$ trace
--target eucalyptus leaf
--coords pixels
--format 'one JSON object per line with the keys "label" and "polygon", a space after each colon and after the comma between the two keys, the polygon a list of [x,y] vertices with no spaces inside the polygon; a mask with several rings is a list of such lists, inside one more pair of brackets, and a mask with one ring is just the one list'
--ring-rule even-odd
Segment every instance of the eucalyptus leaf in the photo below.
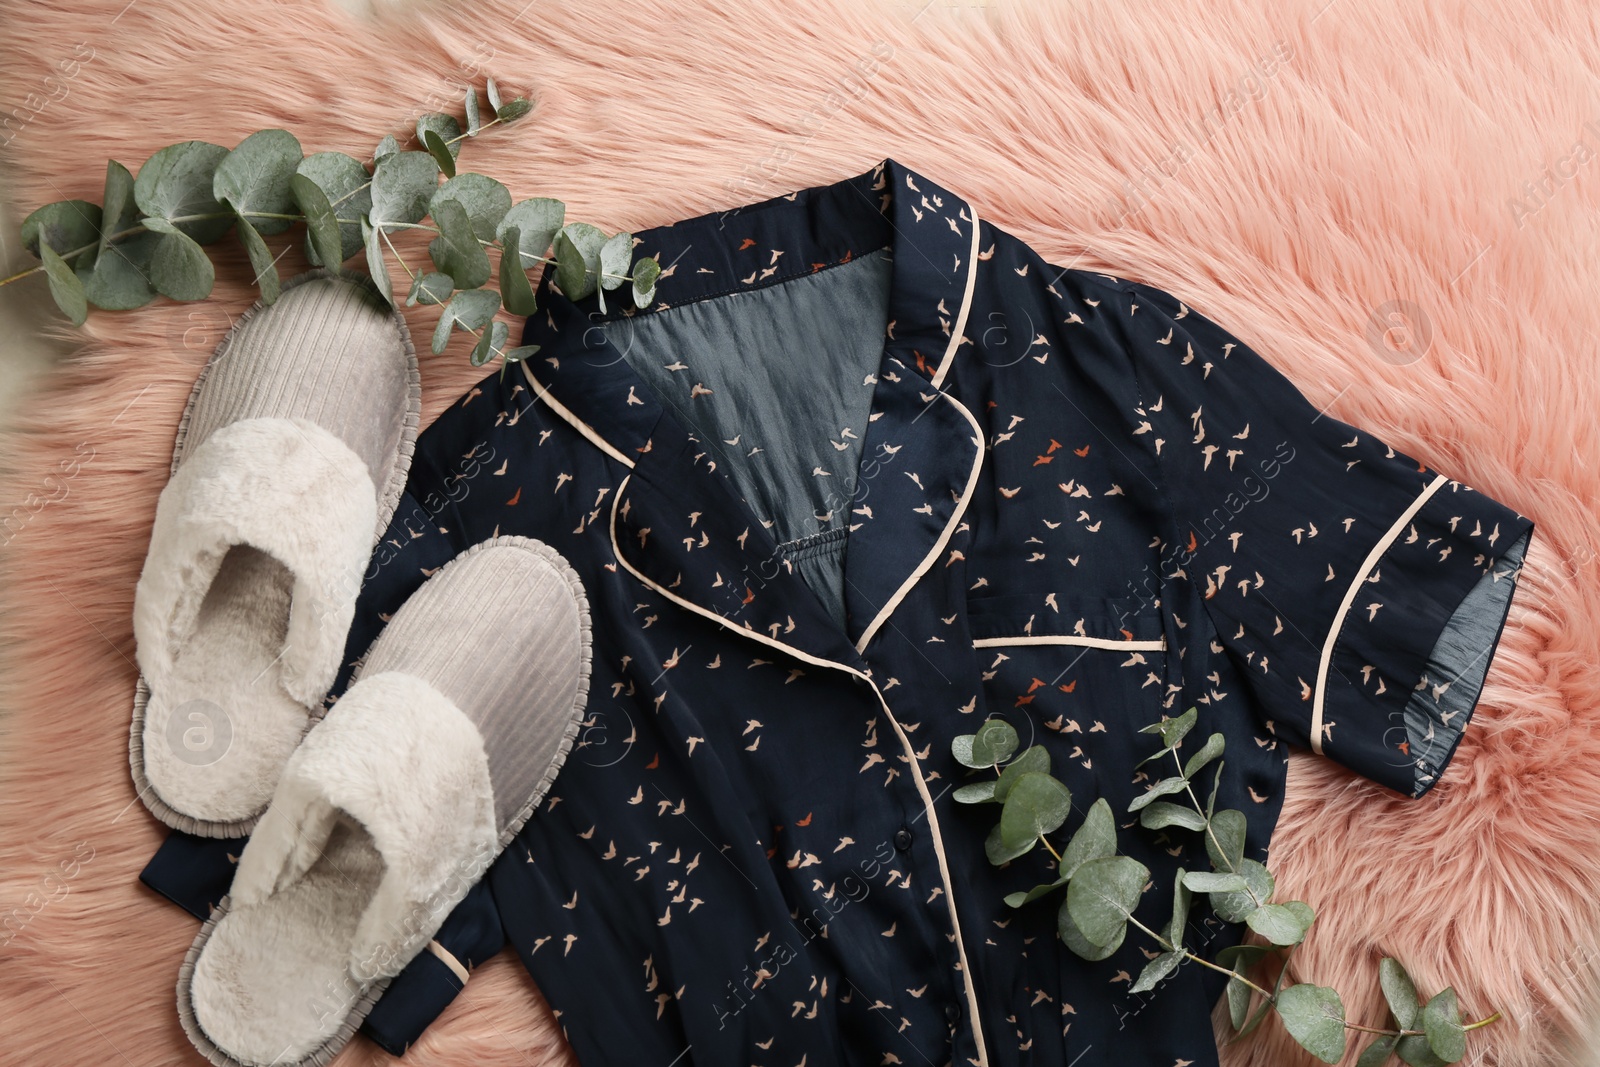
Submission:
{"label": "eucalyptus leaf", "polygon": [[1049,754],[1042,745],[1033,745],[1006,766],[994,784],[993,799],[1000,801],[1004,801],[1012,788],[1023,775],[1030,773],[1048,774],[1051,766]]}
{"label": "eucalyptus leaf", "polygon": [[419,142],[425,142],[427,133],[432,132],[445,144],[447,152],[452,159],[460,154],[462,130],[458,121],[453,115],[439,112],[425,114],[418,119],[416,125],[416,134]]}
{"label": "eucalyptus leaf", "polygon": [[1224,871],[1239,872],[1242,864],[1247,825],[1245,815],[1236,809],[1224,809],[1214,813],[1209,821],[1209,832],[1205,834],[1206,847],[1211,861],[1216,868]]}
{"label": "eucalyptus leaf", "polygon": [[532,104],[527,98],[519,97],[508,101],[496,110],[496,117],[506,123],[513,122],[529,113],[532,108]]}
{"label": "eucalyptus leaf", "polygon": [[382,163],[386,159],[398,154],[401,150],[398,141],[391,135],[386,135],[379,143],[374,152],[374,164]]}
{"label": "eucalyptus leaf", "polygon": [[546,198],[535,198],[515,203],[499,222],[495,236],[503,241],[506,230],[515,227],[521,231],[520,252],[525,269],[539,266],[545,253],[550,247],[555,235],[564,225],[565,206],[562,201]]}
{"label": "eucalyptus leaf", "polygon": [[1111,939],[1103,945],[1097,945],[1086,938],[1075,922],[1068,901],[1064,900],[1058,909],[1057,926],[1058,936],[1074,954],[1087,961],[1099,961],[1107,958],[1120,948],[1126,935],[1127,923],[1119,923]]}
{"label": "eucalyptus leaf", "polygon": [[435,131],[429,130],[421,134],[422,142],[426,150],[433,159],[440,172],[447,178],[453,178],[456,173],[455,161],[450,149]]}
{"label": "eucalyptus leaf", "polygon": [[1143,993],[1152,989],[1175,970],[1183,962],[1184,954],[1180,951],[1169,951],[1161,954],[1148,962],[1135,982],[1130,989],[1129,993]]}
{"label": "eucalyptus leaf", "polygon": [[1096,800],[1061,854],[1059,876],[1063,879],[1070,879],[1082,865],[1091,860],[1110,857],[1116,855],[1116,842],[1114,818],[1108,801],[1103,797]]}
{"label": "eucalyptus leaf", "polygon": [[1187,929],[1188,920],[1192,905],[1192,893],[1185,883],[1186,871],[1180,868],[1175,877],[1173,911],[1166,932],[1167,941],[1177,950],[1183,946]]}
{"label": "eucalyptus leaf", "polygon": [[241,216],[238,222],[238,231],[255,275],[254,280],[260,289],[263,303],[269,305],[275,303],[280,293],[280,280],[271,251],[259,233],[251,224],[249,220]]}
{"label": "eucalyptus leaf", "polygon": [[361,216],[369,216],[372,209],[372,179],[364,166],[354,158],[343,153],[329,151],[306,156],[297,169],[297,173],[313,181],[324,194],[337,219],[348,220],[340,223],[341,252],[339,262],[344,262],[363,249],[364,241],[359,221]]}
{"label": "eucalyptus leaf", "polygon": [[[1242,1028],[1248,1015],[1250,1005],[1254,990],[1242,981],[1231,977],[1227,982],[1225,992],[1228,1005],[1230,1022],[1235,1031]],[[1242,963],[1233,968],[1235,974],[1242,974]]]}
{"label": "eucalyptus leaf", "polygon": [[1241,1030],[1246,1023],[1254,990],[1242,980],[1250,968],[1264,956],[1272,951],[1264,945],[1233,945],[1219,951],[1213,961],[1221,966],[1228,967],[1238,978],[1229,978],[1226,988],[1230,1021],[1235,1030]]}
{"label": "eucalyptus leaf", "polygon": [[1222,753],[1225,747],[1225,736],[1220,733],[1213,733],[1202,747],[1191,756],[1184,765],[1183,771],[1184,777],[1191,778],[1201,769]]}
{"label": "eucalyptus leaf", "polygon": [[468,86],[465,95],[465,111],[467,122],[467,132],[469,136],[475,136],[480,132],[481,126],[478,95],[475,88]]}
{"label": "eucalyptus leaf", "polygon": [[494,241],[500,234],[500,225],[513,206],[509,191],[499,182],[482,174],[467,172],[458,175],[446,182],[433,194],[429,211],[437,218],[437,207],[442,200],[453,199],[461,203],[471,223],[474,234],[482,241]]}
{"label": "eucalyptus leaf", "polygon": [[102,235],[102,208],[85,200],[64,200],[45,205],[26,216],[21,227],[21,237],[28,251],[39,258],[41,247],[47,244],[58,256],[88,245],[89,251],[73,258],[76,263],[84,267],[91,266],[98,251]]}
{"label": "eucalyptus leaf", "polygon": [[975,762],[974,767],[990,767],[1008,760],[1018,747],[1019,739],[1015,730],[1009,723],[999,719],[989,719],[984,722],[977,731],[971,744],[971,757]]}
{"label": "eucalyptus leaf", "polygon": [[39,252],[47,278],[49,290],[56,304],[74,326],[81,326],[86,320],[88,307],[83,283],[46,239],[39,244]]}
{"label": "eucalyptus leaf", "polygon": [[1405,1063],[1413,1067],[1448,1067],[1449,1061],[1445,1060],[1434,1053],[1425,1035],[1413,1035],[1400,1038],[1395,1047],[1395,1054]]}
{"label": "eucalyptus leaf", "polygon": [[1380,984],[1386,1000],[1398,1024],[1398,1029],[1417,1029],[1416,1023],[1422,1010],[1422,1001],[1413,982],[1405,968],[1396,959],[1382,958],[1379,965]]}
{"label": "eucalyptus leaf", "polygon": [[414,224],[427,215],[429,204],[438,187],[438,172],[432,157],[425,152],[403,151],[388,157],[378,164],[373,174],[371,187],[372,205],[370,219],[375,228],[395,223]]}
{"label": "eucalyptus leaf", "polygon": [[1183,879],[1185,887],[1195,892],[1210,893],[1241,892],[1246,890],[1247,884],[1243,876],[1237,874],[1209,872],[1188,872]]}
{"label": "eucalyptus leaf", "polygon": [[1164,746],[1168,748],[1176,747],[1192,728],[1197,720],[1197,708],[1191,707],[1179,716],[1165,719],[1140,729],[1141,733],[1156,733],[1160,735]]}
{"label": "eucalyptus leaf", "polygon": [[508,328],[504,322],[495,319],[482,333],[471,354],[471,361],[473,366],[483,366],[504,348],[508,335]]}
{"label": "eucalyptus leaf", "polygon": [[406,306],[413,306],[419,303],[437,305],[446,303],[451,297],[454,291],[453,281],[448,275],[436,272],[419,272],[414,279],[406,301]]}
{"label": "eucalyptus leaf", "polygon": [[1296,944],[1303,940],[1310,925],[1310,921],[1303,912],[1286,904],[1265,904],[1251,912],[1246,920],[1248,926],[1275,945],[1284,946]]}
{"label": "eucalyptus leaf", "polygon": [[599,253],[607,237],[597,228],[584,222],[568,223],[556,234],[553,244],[557,265],[556,280],[563,294],[572,300],[579,300],[594,292],[598,275]]}
{"label": "eucalyptus leaf", "polygon": [[1164,796],[1182,792],[1188,785],[1188,780],[1180,775],[1159,780],[1145,792],[1131,802],[1128,807],[1129,812],[1139,811]]}
{"label": "eucalyptus leaf", "polygon": [[1343,1056],[1346,1044],[1344,1028],[1345,1015],[1342,1000],[1334,989],[1300,982],[1282,990],[1276,996],[1276,1009],[1290,1035],[1306,1050],[1325,1063],[1337,1063]]}
{"label": "eucalyptus leaf", "polygon": [[1203,830],[1207,824],[1205,818],[1200,812],[1165,801],[1157,801],[1144,808],[1140,813],[1140,824],[1148,829],[1161,829],[1173,825],[1192,830]]}
{"label": "eucalyptus leaf", "polygon": [[164,227],[159,224],[164,220],[146,219],[146,226],[163,234],[151,258],[150,281],[158,292],[175,300],[186,301],[200,300],[209,295],[214,285],[214,269],[203,248],[188,234],[168,224]]}
{"label": "eucalyptus leaf", "polygon": [[661,274],[661,269],[657,260],[653,258],[645,258],[638,261],[633,267],[633,293],[635,305],[639,308],[646,308],[653,302],[656,283]]}
{"label": "eucalyptus leaf", "polygon": [[1028,773],[1021,776],[1010,790],[1004,803],[1000,823],[1003,845],[1013,847],[1052,832],[1063,824],[1071,811],[1071,793],[1064,784],[1047,774]]}
{"label": "eucalyptus leaf", "polygon": [[486,97],[491,109],[497,112],[503,104],[494,78],[491,76],[486,78]]}
{"label": "eucalyptus leaf", "polygon": [[337,269],[342,263],[343,244],[339,223],[325,193],[312,179],[303,174],[297,173],[290,178],[291,195],[306,219],[308,248],[315,254],[311,257],[314,265]]}
{"label": "eucalyptus leaf", "polygon": [[[219,162],[213,178],[212,195],[218,202],[227,204],[242,217],[246,218],[259,235],[271,235],[287,231],[293,220],[258,216],[292,214],[295,205],[289,183],[303,158],[300,142],[290,132],[280,129],[267,129],[249,135]],[[248,249],[251,240],[243,238]]]}
{"label": "eucalyptus leaf", "polygon": [[1219,760],[1216,766],[1213,785],[1209,794],[1206,806],[1206,814],[1208,821],[1213,817],[1217,796],[1220,786],[1221,777],[1225,761]]}
{"label": "eucalyptus leaf", "polygon": [[632,234],[624,231],[616,233],[606,240],[600,251],[600,285],[605,290],[614,290],[628,281],[627,272],[632,256]]}
{"label": "eucalyptus leaf", "polygon": [[[1275,890],[1275,881],[1268,868],[1254,860],[1246,859],[1241,861],[1238,874],[1244,881],[1245,887],[1242,891],[1210,890],[1210,903],[1214,913],[1222,920],[1228,922],[1243,922],[1255,909],[1269,900]],[[1232,874],[1221,874],[1222,878],[1232,878]]]}
{"label": "eucalyptus leaf", "polygon": [[[369,272],[380,293],[392,307],[395,303],[391,280],[383,253],[381,231],[370,224],[365,215],[360,218],[360,225]],[[435,348],[436,354],[443,349]]]}
{"label": "eucalyptus leaf", "polygon": [[1007,845],[1002,839],[1001,828],[998,824],[993,827],[985,841],[985,852],[990,864],[997,866],[1001,866],[1032,851],[1038,843],[1036,838],[1019,845]]}
{"label": "eucalyptus leaf", "polygon": [[1466,1054],[1466,1034],[1462,1024],[1455,989],[1448,987],[1428,1000],[1421,1013],[1421,1021],[1429,1046],[1436,1055],[1450,1063],[1458,1062]]}
{"label": "eucalyptus leaf", "polygon": [[1024,892],[1015,892],[1005,896],[1004,900],[1007,905],[1014,908],[1019,908],[1056,890],[1067,884],[1069,879],[1061,878],[1053,882],[1040,884]]}
{"label": "eucalyptus leaf", "polygon": [[1090,944],[1106,945],[1119,935],[1138,902],[1149,875],[1149,869],[1131,857],[1115,856],[1087,861],[1074,874],[1068,886],[1067,903],[1073,923]]}
{"label": "eucalyptus leaf", "polygon": [[[233,214],[215,199],[213,188],[215,172],[230,151],[222,146],[200,141],[186,141],[158,150],[142,165],[135,180],[134,199],[143,215],[172,220],[185,219],[178,225],[182,232],[200,244],[211,243],[221,238],[233,225]],[[211,218],[195,218],[191,216],[218,216]]]}
{"label": "eucalyptus leaf", "polygon": [[[102,203],[101,233],[98,245],[98,254],[104,254],[114,236],[133,227],[137,222],[139,216],[137,206],[134,201],[134,180],[127,168],[117,161],[111,160],[107,164]],[[81,257],[74,264],[75,268],[82,270],[92,265]]]}
{"label": "eucalyptus leaf", "polygon": [[1356,1067],[1382,1067],[1389,1062],[1395,1051],[1399,1037],[1391,1034],[1377,1037],[1363,1050],[1357,1061]]}
{"label": "eucalyptus leaf", "polygon": [[447,306],[450,314],[456,322],[468,329],[475,330],[481,329],[489,323],[500,309],[500,295],[492,290],[478,289],[469,289],[456,293]]}
{"label": "eucalyptus leaf", "polygon": [[504,358],[507,363],[521,362],[540,351],[542,346],[536,345],[522,346],[509,349],[504,352]]}
{"label": "eucalyptus leaf", "polygon": [[971,804],[993,802],[995,798],[996,781],[990,780],[962,786],[953,791],[952,798],[956,803]]}
{"label": "eucalyptus leaf", "polygon": [[156,294],[149,277],[150,263],[163,235],[155,232],[143,232],[112,244],[96,259],[92,270],[77,272],[84,285],[87,298],[96,307],[107,310],[130,310],[145,306],[155,298]]}
{"label": "eucalyptus leaf", "polygon": [[473,290],[487,282],[492,272],[487,254],[475,235],[465,207],[458,200],[446,198],[436,201],[433,208],[433,216],[441,235],[429,243],[429,253],[436,266],[453,279],[455,287],[460,290]]}

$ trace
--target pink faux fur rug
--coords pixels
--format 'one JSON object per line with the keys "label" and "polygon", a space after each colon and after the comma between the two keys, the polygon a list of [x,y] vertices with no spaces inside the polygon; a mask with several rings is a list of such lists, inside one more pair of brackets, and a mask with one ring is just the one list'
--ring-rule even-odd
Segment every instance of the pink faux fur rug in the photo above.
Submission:
{"label": "pink faux fur rug", "polygon": [[[491,0],[360,21],[313,2],[239,5],[228,0],[3,0],[0,57],[17,214],[63,196],[97,199],[107,158],[135,167],[159,146],[193,137],[230,145],[263,126],[293,130],[307,149],[364,153],[426,108],[457,106],[453,81],[487,74],[538,99],[533,117],[467,145],[469,166],[505,179],[516,196],[558,195],[579,219],[635,230],[859,173],[889,155],[941,182],[1056,261],[1133,276],[1179,294],[1268,355],[1321,407],[1535,518],[1539,526],[1479,713],[1441,786],[1415,803],[1298,755],[1273,858],[1285,891],[1314,903],[1321,918],[1295,964],[1300,977],[1340,988],[1355,1020],[1382,1022],[1376,960],[1398,955],[1429,991],[1453,981],[1469,1014],[1505,1013],[1506,1021],[1472,1036],[1470,1063],[1514,1067],[1572,1063],[1596,995],[1593,960],[1600,931],[1600,565],[1599,180],[1600,27],[1587,0],[1367,3],[1356,0],[1154,0],[1128,8],[1082,1],[982,6],[959,0],[874,7],[852,0],[738,8],[718,0],[594,5]],[[0,1064],[198,1063],[176,1021],[173,980],[197,924],[135,881],[163,832],[133,799],[125,748],[134,678],[129,607],[180,410],[209,349],[252,298],[242,257],[231,253],[211,301],[91,315],[78,353],[30,406],[25,430],[0,445],[7,467],[0,512],[9,519],[0,628],[6,651],[0,797]],[[506,954],[488,964],[406,1059],[412,1065],[569,1063],[562,1036],[518,962]],[[427,419],[480,375],[459,347],[423,362]],[[1309,1064],[1274,1021],[1224,1054],[1232,1067]],[[340,1063],[387,1058],[358,1038]],[[434,318],[418,309],[412,329],[425,339]],[[1397,307],[1411,317],[1409,338],[1387,315]]]}

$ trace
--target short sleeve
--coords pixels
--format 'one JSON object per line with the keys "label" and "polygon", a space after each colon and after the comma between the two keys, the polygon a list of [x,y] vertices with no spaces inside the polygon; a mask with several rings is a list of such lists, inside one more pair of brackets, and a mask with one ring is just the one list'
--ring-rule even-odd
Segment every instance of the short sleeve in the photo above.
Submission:
{"label": "short sleeve", "polygon": [[1166,292],[1125,282],[1117,290],[1115,336],[1130,358],[1139,396],[1130,432],[1152,452],[1170,509],[1172,544],[1165,548],[1164,570],[1193,584],[1216,635],[1213,651],[1227,650],[1260,714],[1278,737],[1311,749],[1399,792],[1418,797],[1439,780],[1472,716],[1505,622],[1534,523],[1516,511],[1314,407],[1282,373],[1223,329]]}

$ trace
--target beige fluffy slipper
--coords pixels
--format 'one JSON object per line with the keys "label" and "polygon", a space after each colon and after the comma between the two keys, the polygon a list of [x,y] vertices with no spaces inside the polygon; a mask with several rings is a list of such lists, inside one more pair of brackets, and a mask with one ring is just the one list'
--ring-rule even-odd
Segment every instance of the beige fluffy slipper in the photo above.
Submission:
{"label": "beige fluffy slipper", "polygon": [[416,358],[404,320],[361,274],[316,270],[290,280],[273,306],[253,306],[219,344],[195,385],[178,430],[170,480],[159,498],[150,545],[134,597],[134,627],[140,673],[130,736],[130,765],[139,796],[156,816],[172,827],[204,837],[247,835],[269,800],[288,757],[318,714],[339,669],[356,599],[376,541],[388,524],[406,481],[420,419],[420,385]]}

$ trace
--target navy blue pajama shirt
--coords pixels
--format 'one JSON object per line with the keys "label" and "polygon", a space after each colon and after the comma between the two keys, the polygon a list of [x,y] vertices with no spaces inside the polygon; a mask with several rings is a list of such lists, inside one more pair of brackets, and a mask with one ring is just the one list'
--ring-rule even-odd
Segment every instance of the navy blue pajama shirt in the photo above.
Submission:
{"label": "navy blue pajama shirt", "polygon": [[[583,1065],[1216,1064],[1209,1014],[1223,977],[1187,966],[1145,995],[1129,991],[1147,958],[1137,933],[1105,961],[1081,961],[1056,938],[1056,897],[1014,910],[1002,897],[1054,877],[1043,849],[996,868],[983,849],[998,808],[955,805],[950,794],[970,774],[951,757],[951,739],[997,717],[1046,750],[1075,799],[1068,832],[1100,796],[1118,813],[1120,847],[1153,871],[1139,914],[1165,921],[1176,868],[1209,869],[1199,834],[1143,829],[1126,808],[1157,777],[1135,766],[1159,744],[1138,728],[1198,707],[1197,737],[1221,731],[1228,747],[1218,804],[1246,812],[1249,855],[1265,859],[1292,748],[1306,747],[1408,797],[1424,794],[1442,775],[1475,708],[1533,528],[1529,518],[1316,408],[1270,363],[1180,298],[1133,281],[1054,266],[930,179],[889,159],[858,177],[636,234],[636,251],[664,267],[652,308],[565,298],[547,270],[523,343],[542,346],[525,364],[486,376],[421,435],[405,498],[368,574],[347,648],[352,664],[425,576],[470,545],[501,533],[536,537],[561,551],[581,575],[593,612],[594,667],[584,727],[549,796],[487,877],[379,1002],[364,1029],[394,1052],[416,1038],[478,964],[508,942],[527,965]],[[200,915],[226,890],[239,844],[172,836],[143,877]],[[1197,904],[1187,943],[1208,956],[1242,936]]]}

